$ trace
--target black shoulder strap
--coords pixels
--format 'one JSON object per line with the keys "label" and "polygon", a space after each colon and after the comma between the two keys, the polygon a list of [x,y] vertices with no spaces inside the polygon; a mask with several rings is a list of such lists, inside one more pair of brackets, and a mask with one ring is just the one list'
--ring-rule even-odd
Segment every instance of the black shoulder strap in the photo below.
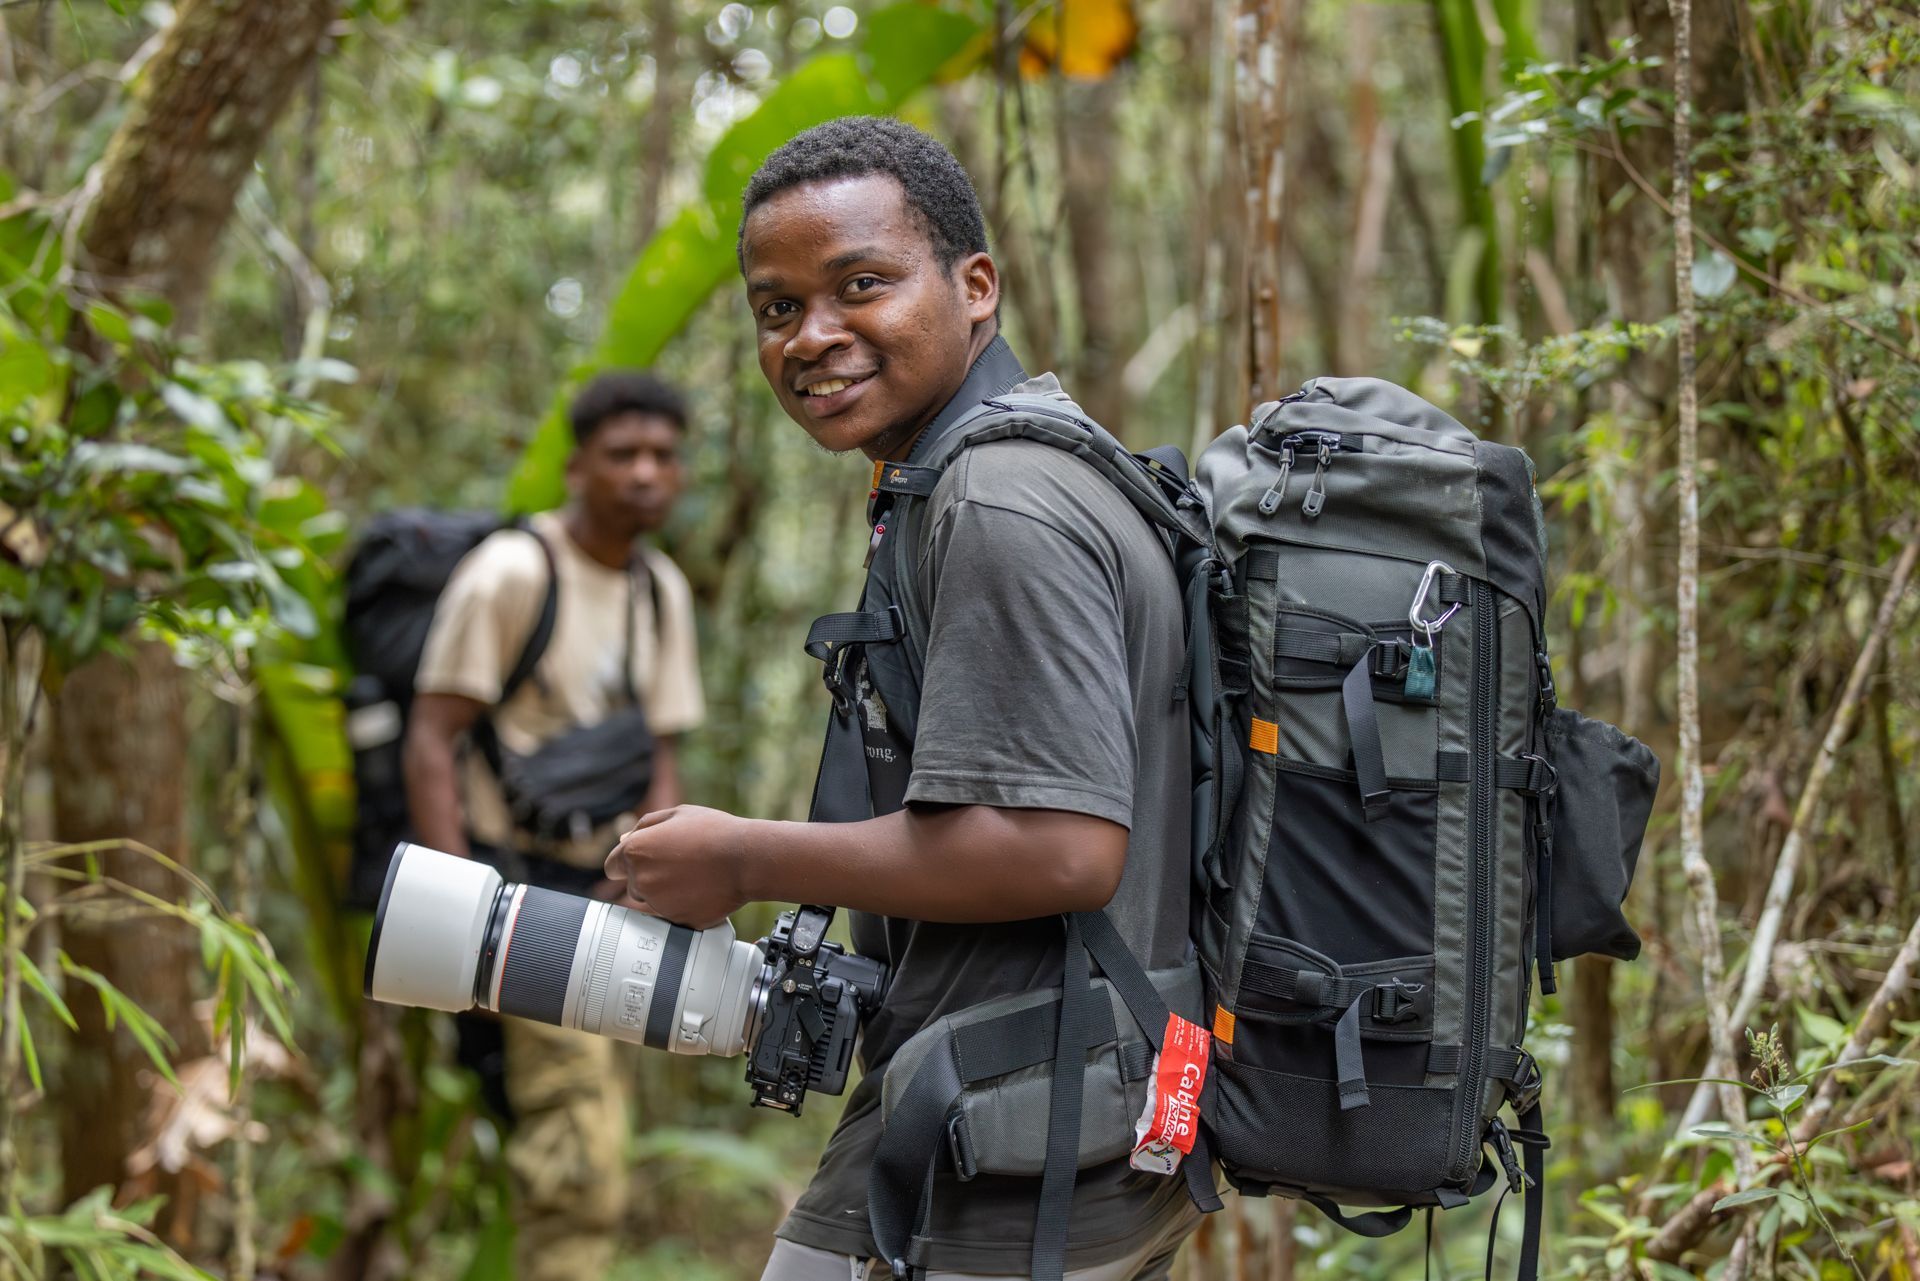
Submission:
{"label": "black shoulder strap", "polygon": [[547,568],[547,586],[540,614],[514,666],[505,679],[497,705],[504,705],[530,678],[551,641],[557,614],[558,582],[557,567],[552,550],[544,538],[525,521],[516,521],[514,527],[522,529],[530,535],[541,549]]}

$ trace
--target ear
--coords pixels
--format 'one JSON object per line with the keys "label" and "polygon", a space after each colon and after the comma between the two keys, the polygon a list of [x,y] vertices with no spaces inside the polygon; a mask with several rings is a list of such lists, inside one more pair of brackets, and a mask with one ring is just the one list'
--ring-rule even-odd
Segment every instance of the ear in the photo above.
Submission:
{"label": "ear", "polygon": [[975,325],[985,323],[995,315],[999,302],[999,288],[997,268],[989,253],[979,252],[962,259],[955,266],[970,322]]}
{"label": "ear", "polygon": [[564,476],[567,490],[570,496],[577,498],[584,483],[584,464],[581,450],[577,446],[569,454],[565,465]]}

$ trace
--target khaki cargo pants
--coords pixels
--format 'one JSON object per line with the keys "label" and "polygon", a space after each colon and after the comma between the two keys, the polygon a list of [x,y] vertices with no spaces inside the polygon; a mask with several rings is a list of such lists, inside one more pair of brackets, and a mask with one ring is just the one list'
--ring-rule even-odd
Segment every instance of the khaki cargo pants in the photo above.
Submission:
{"label": "khaki cargo pants", "polygon": [[598,1281],[610,1272],[626,1206],[629,1174],[626,1163],[628,1123],[623,1064],[618,1061],[619,1041],[513,1018],[504,1018],[505,1090],[517,1118],[505,1148],[513,1186],[518,1281]]}

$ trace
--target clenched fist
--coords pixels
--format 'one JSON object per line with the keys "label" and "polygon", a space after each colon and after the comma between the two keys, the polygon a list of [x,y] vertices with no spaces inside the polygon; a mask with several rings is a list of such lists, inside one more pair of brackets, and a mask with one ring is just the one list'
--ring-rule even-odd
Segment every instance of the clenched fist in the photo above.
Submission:
{"label": "clenched fist", "polygon": [[717,924],[749,900],[741,888],[748,820],[711,808],[683,805],[645,815],[620,841],[605,861],[606,875],[625,884],[629,898],[645,912],[681,924],[703,929]]}

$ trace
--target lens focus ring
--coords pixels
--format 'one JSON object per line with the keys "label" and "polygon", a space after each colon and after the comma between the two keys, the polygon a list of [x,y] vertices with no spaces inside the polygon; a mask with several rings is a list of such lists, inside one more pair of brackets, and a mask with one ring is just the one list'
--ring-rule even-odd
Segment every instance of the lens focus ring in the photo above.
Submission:
{"label": "lens focus ring", "polygon": [[562,1021],[574,956],[590,900],[528,886],[513,926],[502,946],[500,995],[497,1007],[500,1013],[556,1025]]}
{"label": "lens focus ring", "polygon": [[679,1000],[682,976],[696,932],[683,926],[673,925],[669,930],[652,996],[644,1033],[644,1044],[651,1048],[666,1050],[673,1027],[674,1010]]}

